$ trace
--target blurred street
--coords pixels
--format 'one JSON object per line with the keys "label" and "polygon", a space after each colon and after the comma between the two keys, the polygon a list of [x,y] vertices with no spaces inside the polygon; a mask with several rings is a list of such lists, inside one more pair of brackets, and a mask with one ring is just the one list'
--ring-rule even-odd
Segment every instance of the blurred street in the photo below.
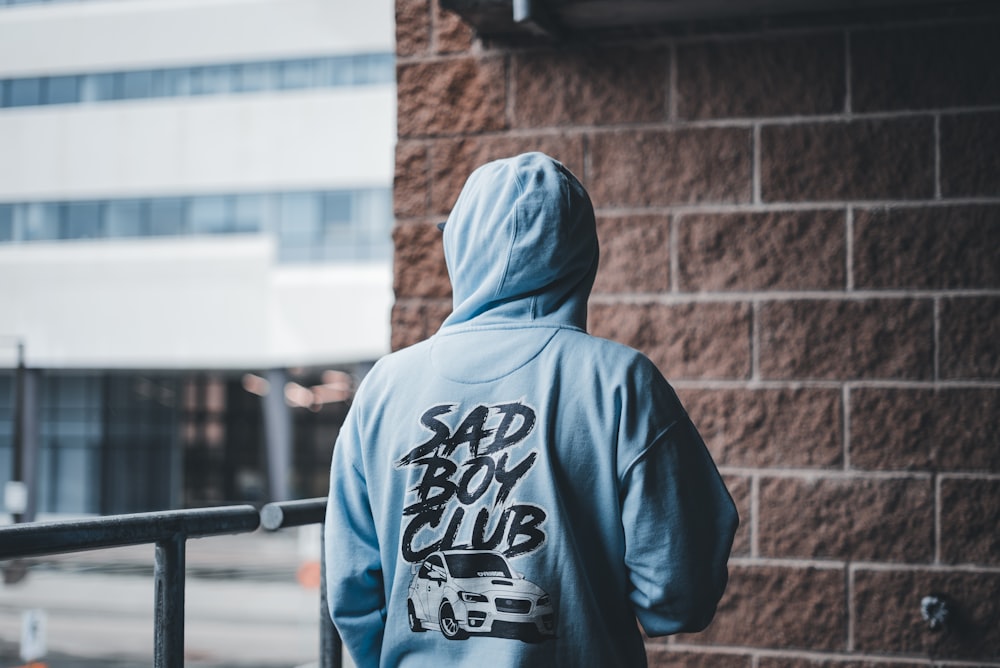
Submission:
{"label": "blurred street", "polygon": [[[315,664],[318,658],[320,601],[316,563],[319,549],[313,536],[298,534],[305,529],[188,540],[185,605],[185,665],[199,667],[287,668]],[[0,668],[23,665],[19,653],[23,612],[34,609],[46,612],[48,653],[41,661],[51,668],[102,666],[129,668],[153,664],[153,545],[145,545],[49,557],[33,561],[27,577],[17,584],[0,585]]]}

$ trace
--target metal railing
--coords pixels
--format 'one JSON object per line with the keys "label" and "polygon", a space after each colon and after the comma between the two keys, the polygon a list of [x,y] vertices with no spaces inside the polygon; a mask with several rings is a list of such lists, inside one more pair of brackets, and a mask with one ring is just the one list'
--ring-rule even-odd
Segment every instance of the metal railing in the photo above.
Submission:
{"label": "metal railing", "polygon": [[[184,664],[184,612],[186,565],[186,539],[191,538],[254,532],[260,525],[272,531],[287,527],[322,523],[325,511],[325,498],[267,504],[261,511],[249,505],[117,515],[90,519],[19,524],[0,527],[0,561],[143,544],[155,544],[154,581],[154,668],[181,668]],[[320,654],[319,668],[341,668],[340,642],[325,607],[325,570],[321,565]]]}

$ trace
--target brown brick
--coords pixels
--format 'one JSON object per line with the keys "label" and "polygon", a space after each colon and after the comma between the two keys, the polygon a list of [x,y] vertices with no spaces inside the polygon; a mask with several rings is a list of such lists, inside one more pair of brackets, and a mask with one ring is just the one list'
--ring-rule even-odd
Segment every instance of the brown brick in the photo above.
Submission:
{"label": "brown brick", "polygon": [[730,566],[730,581],[713,623],[700,634],[678,636],[684,643],[732,645],[773,648],[807,648],[813,650],[843,651],[846,647],[847,626],[845,574],[842,568],[819,569],[810,567],[752,566]]}
{"label": "brown brick", "polygon": [[944,562],[958,564],[977,564],[989,566],[1000,566],[1000,488],[1000,480],[988,479],[946,478],[941,479],[941,557]]}
{"label": "brown brick", "polygon": [[1000,196],[1000,112],[943,115],[940,121],[940,152],[941,192],[944,197],[981,196]]}
{"label": "brown brick", "polygon": [[850,393],[850,461],[853,468],[876,470],[984,471],[1000,473],[1000,448],[996,448],[996,434],[1000,433],[1000,390],[993,388],[963,389],[914,389],[858,388]]}
{"label": "brown brick", "polygon": [[784,115],[834,113],[844,110],[845,74],[844,40],[842,35],[829,33],[789,37],[741,39],[726,41],[715,40],[679,46],[677,58],[678,115],[683,118],[755,117]]}
{"label": "brown brick", "polygon": [[856,561],[929,562],[934,558],[934,501],[932,484],[929,479],[813,478],[771,478],[761,480],[759,494],[758,543],[761,557],[831,558]]}
{"label": "brown brick", "polygon": [[643,293],[666,292],[670,287],[669,218],[665,216],[648,215],[644,216],[607,216],[598,219],[597,228],[600,245],[600,264],[594,288],[594,293]]}
{"label": "brown brick", "polygon": [[615,340],[644,352],[669,378],[747,378],[750,371],[750,355],[749,344],[750,318],[749,307],[744,304],[670,304],[590,304],[589,329],[595,335]]}
{"label": "brown brick", "polygon": [[509,157],[529,151],[541,151],[560,161],[579,178],[583,179],[584,150],[582,137],[557,134],[544,134],[536,136],[497,136],[436,140],[431,148],[432,190],[432,211],[444,215],[450,211],[469,175],[478,167],[492,160]]}
{"label": "brown brick", "polygon": [[506,123],[505,116],[506,95],[505,74],[506,66],[503,58],[455,58],[426,62],[400,64],[397,69],[398,135],[403,138],[433,135],[482,132],[503,129]]}
{"label": "brown brick", "polygon": [[395,250],[394,265],[394,289],[396,297],[402,299],[416,297],[451,299],[451,289],[444,258],[441,232],[434,224],[413,223],[396,226],[393,232]]}
{"label": "brown brick", "polygon": [[764,201],[829,201],[836,200],[932,198],[934,193],[933,121],[929,118],[910,118],[862,120],[850,122],[804,123],[765,126],[761,129],[760,164],[761,193]]}
{"label": "brown brick", "polygon": [[[973,661],[995,661],[1000,659],[1000,573],[988,573],[922,570],[892,571],[859,569],[855,574],[854,599],[855,615],[854,636],[856,649],[860,651],[931,656],[937,661],[948,659],[963,659]],[[931,631],[920,615],[920,601],[927,594],[946,597],[952,610],[951,623],[945,631]]]}
{"label": "brown brick", "polygon": [[925,109],[1000,103],[1000,70],[995,66],[1000,60],[1000,24],[994,19],[965,24],[855,31],[851,34],[852,105],[855,111],[871,111],[901,109]]}
{"label": "brown brick", "polygon": [[428,338],[436,332],[440,325],[450,313],[452,306],[450,300],[411,300],[401,301],[397,300],[393,306],[391,316],[391,347],[393,351],[412,345]]}
{"label": "brown brick", "polygon": [[1000,298],[995,297],[943,298],[940,309],[940,372],[943,379],[1000,379],[1000,307]]}
{"label": "brown brick", "polygon": [[707,652],[703,653],[687,651],[672,651],[661,645],[650,643],[647,647],[647,660],[649,668],[752,668],[752,657],[748,655],[712,653]]}
{"label": "brown brick", "polygon": [[854,215],[854,266],[855,286],[859,288],[892,289],[906,288],[927,289],[1000,288],[1000,262],[996,251],[1000,246],[1000,206],[956,206],[859,210]]}
{"label": "brown brick", "polygon": [[409,142],[404,140],[397,142],[395,152],[395,170],[393,196],[395,216],[400,217],[425,215],[428,211],[430,194],[428,150],[425,145],[419,142]]}
{"label": "brown brick", "polygon": [[641,48],[609,47],[599,49],[530,51],[516,56],[513,62],[514,125],[521,127],[535,127],[557,125],[584,125],[660,121],[667,117],[668,52],[663,48]]}
{"label": "brown brick", "polygon": [[927,663],[913,663],[894,661],[883,662],[874,660],[855,660],[836,658],[790,658],[769,656],[771,657],[760,657],[757,668],[927,668]]}
{"label": "brown brick", "polygon": [[439,0],[434,0],[434,18],[435,50],[440,53],[449,53],[469,51],[473,42],[473,30],[455,13],[441,8]]}
{"label": "brown brick", "polygon": [[733,557],[750,557],[752,549],[751,544],[750,528],[752,523],[751,484],[751,478],[746,476],[730,475],[724,475],[723,478],[726,486],[736,505],[740,523],[735,536],[731,553]]}
{"label": "brown brick", "polygon": [[844,212],[828,210],[734,214],[701,214],[680,217],[678,228],[679,290],[686,291],[751,290],[777,289],[792,290],[823,289],[843,289],[845,285],[846,259],[846,221]]}
{"label": "brown brick", "polygon": [[592,169],[588,175],[591,196],[596,207],[666,205],[705,202],[748,202],[751,197],[751,143],[749,130],[741,128],[685,128],[687,129],[603,132],[592,135],[590,148]]}
{"label": "brown brick", "polygon": [[717,463],[722,466],[748,467],[841,468],[843,461],[843,440],[841,394],[839,390],[807,388],[771,390],[682,390],[679,394]]}
{"label": "brown brick", "polygon": [[896,300],[801,300],[763,304],[760,315],[760,370],[763,377],[789,379],[930,379],[933,375],[933,308],[929,300],[900,299]]}
{"label": "brown brick", "polygon": [[403,57],[423,54],[427,52],[429,48],[431,32],[429,0],[396,0],[395,5],[396,40],[396,55]]}

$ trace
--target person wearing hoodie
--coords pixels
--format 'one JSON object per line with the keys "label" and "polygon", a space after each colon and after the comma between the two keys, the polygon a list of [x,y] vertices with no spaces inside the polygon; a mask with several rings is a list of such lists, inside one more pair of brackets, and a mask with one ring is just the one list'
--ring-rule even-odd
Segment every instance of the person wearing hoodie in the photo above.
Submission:
{"label": "person wearing hoodie", "polygon": [[445,258],[453,290],[453,311],[431,338],[382,358],[363,380],[334,447],[325,528],[326,581],[329,610],[345,645],[358,667],[502,666],[646,666],[642,629],[651,636],[702,630],[710,622],[727,583],[727,561],[738,520],[735,507],[700,436],[669,384],[644,354],[586,333],[587,303],[599,262],[593,207],[582,185],[564,166],[542,153],[530,153],[482,165],[470,176],[442,230]]}

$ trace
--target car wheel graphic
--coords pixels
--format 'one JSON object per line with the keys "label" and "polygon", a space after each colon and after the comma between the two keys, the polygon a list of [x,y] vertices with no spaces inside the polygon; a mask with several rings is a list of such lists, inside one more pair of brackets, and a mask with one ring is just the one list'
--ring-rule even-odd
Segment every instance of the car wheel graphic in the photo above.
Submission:
{"label": "car wheel graphic", "polygon": [[439,615],[440,628],[443,634],[447,639],[454,640],[460,640],[464,639],[468,636],[460,627],[455,617],[451,604],[446,601],[441,604]]}
{"label": "car wheel graphic", "polygon": [[415,609],[412,601],[408,601],[408,617],[409,627],[412,632],[424,632],[425,630],[422,625],[415,612]]}

